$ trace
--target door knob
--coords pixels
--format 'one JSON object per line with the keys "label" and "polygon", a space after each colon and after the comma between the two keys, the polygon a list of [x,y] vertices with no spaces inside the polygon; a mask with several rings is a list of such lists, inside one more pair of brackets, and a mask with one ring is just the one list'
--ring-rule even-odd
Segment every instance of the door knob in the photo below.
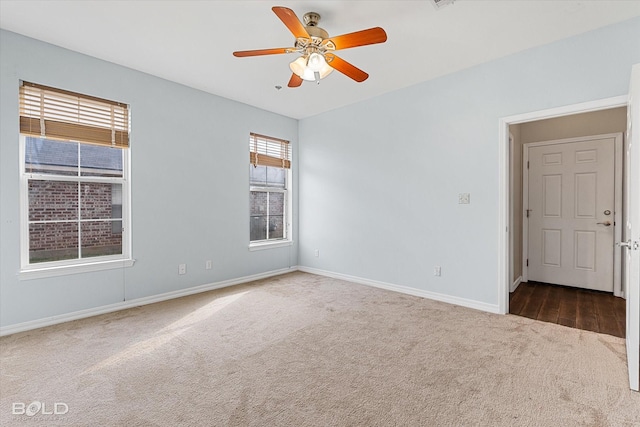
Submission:
{"label": "door knob", "polygon": [[611,222],[609,221],[605,221],[603,222],[598,222],[597,224],[605,225],[606,226],[610,226],[611,224]]}

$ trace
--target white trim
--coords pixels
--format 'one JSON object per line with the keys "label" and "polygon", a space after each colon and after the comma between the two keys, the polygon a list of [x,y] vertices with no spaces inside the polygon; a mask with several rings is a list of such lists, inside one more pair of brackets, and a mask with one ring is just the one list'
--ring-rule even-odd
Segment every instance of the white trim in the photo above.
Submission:
{"label": "white trim", "polygon": [[[109,269],[132,266],[134,262],[132,258],[131,227],[131,152],[129,148],[121,149],[123,165],[122,177],[100,177],[80,175],[81,168],[79,164],[77,169],[78,175],[70,176],[40,173],[27,173],[25,169],[26,153],[26,135],[20,133],[19,138],[20,204],[20,270],[18,274],[19,280],[41,278]],[[28,183],[30,179],[46,181],[57,181],[72,182],[81,184],[85,182],[113,184],[120,185],[122,190],[122,211],[121,215],[122,229],[122,246],[121,254],[38,263],[31,264],[29,260],[29,214]],[[65,142],[77,144],[78,155],[80,155],[81,145],[86,143],[82,141],[67,141]],[[111,217],[102,219],[91,219],[85,221],[112,221]],[[76,219],[79,223],[86,222],[82,219]],[[78,200],[78,209],[80,209],[80,200]],[[80,240],[78,248],[81,252]],[[80,233],[77,238],[81,240]]]}
{"label": "white trim", "polygon": [[615,244],[615,242],[622,242],[622,231],[625,227],[623,220],[623,187],[624,183],[623,172],[624,134],[620,133],[615,140],[615,155],[614,178],[615,185],[614,190],[615,191],[614,198],[614,256],[614,296],[618,297],[625,298],[625,293],[622,288],[622,268],[623,248]]}
{"label": "white trim", "polygon": [[509,265],[509,200],[510,196],[509,177],[509,123],[501,119],[499,122],[499,138],[498,157],[499,165],[498,188],[499,189],[497,230],[498,236],[498,310],[499,314],[507,314],[509,309]]}
{"label": "white trim", "polygon": [[498,188],[499,192],[498,231],[498,302],[499,312],[505,314],[509,312],[509,297],[508,260],[509,254],[508,235],[505,231],[508,225],[509,177],[509,158],[508,154],[509,138],[509,125],[592,111],[604,110],[628,105],[628,95],[619,96],[582,103],[504,117],[499,119],[499,136],[498,140],[499,164],[499,173]]}
{"label": "white trim", "polygon": [[121,268],[126,268],[131,267],[135,264],[135,259],[115,259],[117,260],[112,260],[97,262],[61,266],[57,266],[45,268],[36,268],[19,271],[18,276],[19,280],[28,280],[52,277],[98,271]]}
{"label": "white trim", "polygon": [[509,279],[511,280],[515,273],[515,241],[514,226],[515,222],[514,218],[515,212],[515,201],[512,192],[515,184],[514,179],[513,166],[515,162],[514,152],[515,150],[515,139],[511,131],[509,134],[509,163],[510,167],[509,174],[509,192],[510,196],[509,201],[509,215],[507,229],[509,236],[509,260],[508,264],[509,272]]}
{"label": "white trim", "polygon": [[521,270],[523,281],[528,282],[528,246],[529,224],[527,213],[528,213],[528,204],[529,172],[528,174],[529,166],[529,157],[528,144],[522,144],[522,165],[523,163],[522,172],[522,186],[521,190],[522,194],[522,234],[521,238],[522,250],[522,263]]}
{"label": "white trim", "polygon": [[292,240],[283,240],[279,241],[268,241],[256,243],[251,243],[249,246],[249,251],[256,251],[275,248],[282,247],[290,246],[294,243]]}
{"label": "white trim", "polygon": [[190,288],[116,303],[108,305],[39,319],[7,326],[0,328],[0,336],[8,335],[44,327],[122,310],[135,307],[173,299],[204,292],[250,282],[296,271],[300,271],[338,279],[425,298],[492,313],[500,313],[498,306],[473,300],[441,294],[393,284],[361,278],[308,267],[293,266],[286,268],[198,286]]}
{"label": "white trim", "polygon": [[0,336],[3,336],[44,327],[66,322],[90,317],[122,310],[139,306],[146,305],[190,295],[245,283],[292,272],[298,270],[297,266],[291,267],[227,280],[198,286],[190,288],[116,303],[104,306],[58,315],[43,318],[35,320],[2,327],[0,327]]}
{"label": "white trim", "polygon": [[[264,186],[251,185],[251,171],[249,174],[249,195],[252,191],[269,192],[276,192],[284,194],[284,205],[283,209],[284,219],[284,233],[283,240],[273,241],[252,241],[249,235],[249,251],[268,249],[276,247],[289,246],[293,243],[293,196],[294,187],[293,182],[293,162],[292,158],[293,152],[291,145],[288,143],[289,162],[290,160],[292,168],[284,168],[285,172],[285,188]],[[249,208],[249,222],[251,220],[250,206]],[[254,166],[250,164],[250,170]],[[250,136],[250,142],[252,137],[253,133]],[[268,206],[266,211],[269,212]],[[250,230],[251,224],[248,225]]]}
{"label": "white trim", "polygon": [[511,285],[510,287],[510,291],[511,293],[515,291],[517,288],[522,282],[522,276],[519,276]]}
{"label": "white trim", "polygon": [[[603,134],[527,143],[523,144],[523,165],[527,164],[529,160],[529,148],[534,147],[580,142],[610,138],[614,138],[614,216],[613,218],[614,242],[620,242],[622,234],[622,196],[623,132]],[[523,256],[522,277],[528,282],[528,267],[525,262],[528,257],[528,218],[526,218],[526,214],[529,190],[528,181],[528,168],[526,172],[523,166],[523,186],[522,190],[523,200],[523,228],[522,245]],[[622,248],[614,245],[613,250],[613,294],[617,297],[623,297],[621,277],[621,271],[622,267],[621,256]]]}
{"label": "white trim", "polygon": [[[619,96],[570,105],[543,110],[508,116],[500,119],[500,123],[515,124],[541,120],[569,115],[610,109],[620,107],[626,107],[628,102],[628,95]],[[500,142],[508,142],[508,140]]]}
{"label": "white trim", "polygon": [[304,272],[334,278],[360,284],[425,298],[474,309],[492,313],[500,314],[498,305],[490,304],[468,299],[447,295],[431,292],[409,287],[352,276],[309,267],[298,266],[298,270]]}

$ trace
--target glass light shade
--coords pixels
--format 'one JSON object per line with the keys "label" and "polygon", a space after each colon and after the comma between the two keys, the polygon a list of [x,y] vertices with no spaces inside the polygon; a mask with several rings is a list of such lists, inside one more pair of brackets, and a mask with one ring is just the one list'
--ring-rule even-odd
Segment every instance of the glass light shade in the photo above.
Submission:
{"label": "glass light shade", "polygon": [[317,53],[312,53],[309,57],[307,63],[308,68],[309,68],[314,72],[320,72],[323,67],[326,63],[325,57]]}
{"label": "glass light shade", "polygon": [[307,60],[305,56],[302,56],[290,63],[290,68],[292,72],[302,78],[306,69],[306,66]]}
{"label": "glass light shade", "polygon": [[[333,68],[327,64],[323,56],[314,52],[309,59],[305,56],[301,56],[294,61],[290,63],[290,68],[292,72],[300,77],[304,80],[311,81],[315,81],[314,68],[317,68],[321,79],[329,75],[333,70]],[[313,69],[311,65],[313,57]],[[316,55],[320,58],[315,58],[314,55]]]}

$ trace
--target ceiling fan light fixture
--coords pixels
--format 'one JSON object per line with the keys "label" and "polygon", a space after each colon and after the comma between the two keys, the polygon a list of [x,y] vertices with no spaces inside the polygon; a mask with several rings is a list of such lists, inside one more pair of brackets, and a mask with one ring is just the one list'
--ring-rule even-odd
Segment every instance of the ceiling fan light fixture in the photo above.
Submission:
{"label": "ceiling fan light fixture", "polygon": [[326,64],[326,61],[323,55],[313,52],[315,53],[311,53],[308,59],[307,64],[308,68],[309,68],[314,72],[320,72]]}
{"label": "ceiling fan light fixture", "polygon": [[290,63],[289,66],[292,72],[302,78],[304,74],[306,67],[307,60],[305,56],[300,56],[295,60]]}
{"label": "ceiling fan light fixture", "polygon": [[304,80],[311,81],[316,81],[315,72],[319,74],[320,79],[322,79],[329,75],[334,70],[326,61],[323,55],[317,53],[313,53],[310,55],[304,55],[291,62],[289,65],[292,72]]}

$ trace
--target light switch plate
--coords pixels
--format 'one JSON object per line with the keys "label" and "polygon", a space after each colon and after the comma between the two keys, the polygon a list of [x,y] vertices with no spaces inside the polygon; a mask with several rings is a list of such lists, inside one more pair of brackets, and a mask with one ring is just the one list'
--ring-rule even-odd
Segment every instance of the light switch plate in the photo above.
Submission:
{"label": "light switch plate", "polygon": [[459,204],[469,204],[470,202],[470,193],[459,193]]}

